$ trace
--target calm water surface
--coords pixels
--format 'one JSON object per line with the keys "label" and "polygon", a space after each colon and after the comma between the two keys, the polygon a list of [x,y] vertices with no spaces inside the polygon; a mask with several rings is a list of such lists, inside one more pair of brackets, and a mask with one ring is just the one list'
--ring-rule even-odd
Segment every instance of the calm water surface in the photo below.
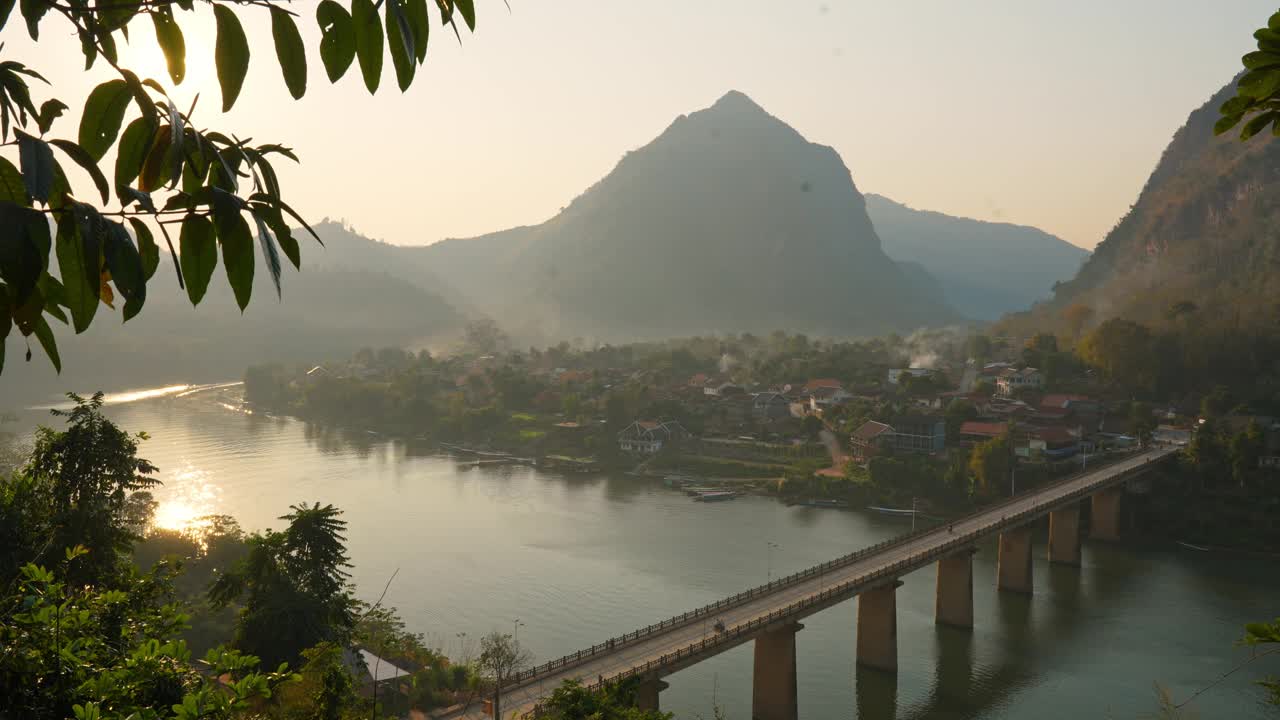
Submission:
{"label": "calm water surface", "polygon": [[[366,434],[322,431],[299,421],[237,411],[234,388],[177,396],[176,392],[109,406],[109,414],[124,428],[151,434],[141,453],[161,468],[159,523],[176,528],[205,513],[230,513],[248,530],[276,526],[290,504],[319,501],[344,509],[358,594],[372,602],[395,574],[386,598],[414,629],[451,654],[465,653],[482,633],[515,628],[540,662],[671,615],[904,532],[910,523],[860,513],[785,506],[761,497],[705,506],[652,482],[626,477],[550,475],[525,468],[468,468],[423,448]],[[1155,682],[1182,699],[1249,656],[1234,645],[1245,622],[1280,616],[1280,563],[1157,547],[1086,545],[1083,568],[1050,567],[1038,551],[1034,597],[995,593],[995,543],[988,543],[975,558],[975,629],[972,633],[934,627],[934,571],[928,567],[906,577],[898,593],[900,670],[896,677],[854,668],[855,602],[848,602],[807,619],[798,640],[800,710],[802,718],[1139,718],[1155,711]],[[750,718],[751,648],[750,643],[668,678],[662,706],[682,718],[712,717],[713,698],[735,720]],[[1200,697],[1194,705],[1203,718],[1271,718],[1252,682],[1268,672],[1280,674],[1280,662],[1262,661]]]}

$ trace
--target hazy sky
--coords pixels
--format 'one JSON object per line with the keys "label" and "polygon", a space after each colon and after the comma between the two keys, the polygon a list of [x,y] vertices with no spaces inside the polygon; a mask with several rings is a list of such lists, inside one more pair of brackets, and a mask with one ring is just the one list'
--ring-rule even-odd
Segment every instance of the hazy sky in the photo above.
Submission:
{"label": "hazy sky", "polygon": [[[294,2],[311,51],[308,96],[291,102],[276,64],[266,11],[242,9],[255,57],[238,105],[224,117],[212,71],[212,12],[182,15],[189,54],[187,79],[174,95],[187,101],[200,90],[196,124],[295,147],[304,165],[279,169],[288,199],[309,218],[343,217],[366,235],[401,244],[418,244],[544,221],[614,166],[623,153],[651,140],[678,115],[705,107],[729,89],[740,89],[811,140],[837,149],[859,187],[917,207],[959,215],[1034,225],[1091,249],[1134,200],[1169,138],[1191,111],[1231,78],[1275,4],[1259,1],[952,2],[703,0],[652,3],[617,0],[510,0],[510,13],[500,0],[479,1],[477,33],[460,47],[450,32],[433,32],[427,63],[406,95],[398,91],[389,59],[377,97],[367,95],[355,66],[337,86],[329,86],[315,49],[314,1]],[[2,35],[5,57],[24,60],[58,83],[58,95],[74,108],[51,135],[75,138],[82,100],[92,85],[112,77],[102,66],[83,74],[78,45],[53,18],[45,22],[46,42],[33,46],[16,11]],[[149,23],[134,21],[133,43],[122,59],[168,84]]]}

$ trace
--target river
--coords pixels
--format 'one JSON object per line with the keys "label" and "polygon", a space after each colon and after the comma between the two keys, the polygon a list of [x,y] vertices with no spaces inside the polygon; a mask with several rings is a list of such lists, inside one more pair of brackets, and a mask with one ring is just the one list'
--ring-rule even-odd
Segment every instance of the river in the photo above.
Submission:
{"label": "river", "polygon": [[[239,408],[234,386],[198,392],[175,388],[117,396],[107,411],[124,429],[149,433],[140,453],[160,467],[158,524],[181,528],[206,513],[229,513],[248,530],[276,526],[291,504],[320,501],[344,509],[358,595],[372,602],[394,576],[386,596],[413,629],[453,656],[466,652],[485,631],[515,631],[540,662],[904,532],[910,522],[852,511],[789,507],[762,497],[702,505],[651,481],[628,477],[551,475],[522,467],[469,468],[424,448],[372,434],[323,431],[295,419],[248,413]],[[1280,563],[1160,546],[1085,544],[1083,568],[1049,567],[1040,540],[1033,597],[995,592],[995,543],[983,545],[975,558],[975,628],[971,633],[936,627],[933,621],[934,571],[927,568],[906,576],[898,593],[899,671],[896,677],[857,670],[854,661],[855,602],[850,601],[806,619],[797,640],[801,718],[1140,718],[1156,711],[1156,682],[1180,700],[1248,658],[1248,650],[1235,646],[1245,623],[1280,616]],[[734,720],[750,718],[752,652],[750,643],[670,677],[661,704],[680,718],[712,718],[715,702]],[[1235,674],[1194,701],[1201,718],[1272,718],[1254,681],[1280,669],[1274,655]],[[22,420],[57,423],[42,413],[28,411]]]}

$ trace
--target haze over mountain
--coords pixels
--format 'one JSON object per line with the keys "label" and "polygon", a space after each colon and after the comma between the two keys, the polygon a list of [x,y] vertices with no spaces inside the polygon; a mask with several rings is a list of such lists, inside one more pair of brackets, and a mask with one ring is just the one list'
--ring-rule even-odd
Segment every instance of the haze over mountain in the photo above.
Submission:
{"label": "haze over mountain", "polygon": [[948,323],[960,319],[925,273],[904,270],[886,255],[847,167],[832,148],[813,144],[739,92],[729,92],[709,108],[676,119],[656,140],[626,155],[610,173],[547,222],[473,238],[445,240],[421,251],[428,265],[471,302],[505,326],[551,338],[579,336],[607,340],[661,337],[709,332],[786,330],[828,335],[869,335]]}
{"label": "haze over mountain", "polygon": [[1216,138],[1212,131],[1220,105],[1235,94],[1235,79],[1190,114],[1185,125],[1176,132],[1130,211],[1115,225],[1075,277],[1059,286],[1052,300],[1006,322],[1011,326],[1060,324],[1063,310],[1076,302],[1092,309],[1094,322],[1117,316],[1152,324],[1168,322],[1172,305],[1184,302],[1193,303],[1203,321],[1274,326],[1280,295],[1276,274],[1280,269],[1280,158],[1280,146],[1268,132],[1241,143],[1235,131]]}
{"label": "haze over mountain", "polygon": [[[101,306],[94,324],[83,335],[75,335],[67,326],[54,324],[64,368],[60,377],[37,347],[31,362],[23,362],[24,346],[17,332],[9,337],[4,373],[0,377],[0,409],[53,399],[70,389],[80,392],[232,380],[239,379],[249,364],[268,362],[311,362],[348,357],[353,351],[366,346],[441,346],[451,342],[465,322],[461,313],[435,293],[406,280],[376,269],[376,253],[368,253],[364,262],[343,269],[326,259],[326,250],[311,242],[303,246],[303,272],[296,272],[286,263],[283,276],[283,299],[279,299],[260,259],[256,270],[252,303],[241,315],[220,267],[201,304],[194,308],[179,288],[167,252],[150,284],[145,311],[121,326],[118,312]],[[356,247],[374,243],[332,222],[315,227],[329,246]]]}
{"label": "haze over mountain", "polygon": [[962,314],[976,319],[993,320],[1006,313],[1022,309],[1051,295],[1054,284],[1073,276],[1090,253],[1055,236],[1033,227],[1005,223],[989,222],[912,208],[879,195],[869,193],[865,196],[867,212],[883,244],[885,253],[896,260],[916,262],[939,282],[947,300]]}

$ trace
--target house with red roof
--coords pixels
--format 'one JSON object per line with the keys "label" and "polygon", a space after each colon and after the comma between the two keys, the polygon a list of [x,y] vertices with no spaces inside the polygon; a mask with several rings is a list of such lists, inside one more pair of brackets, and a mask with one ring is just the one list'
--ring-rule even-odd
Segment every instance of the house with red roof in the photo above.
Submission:
{"label": "house with red roof", "polygon": [[958,435],[959,444],[963,447],[970,447],[1002,436],[1007,430],[1009,426],[1004,422],[964,421],[961,426]]}
{"label": "house with red roof", "polygon": [[894,430],[890,425],[871,420],[867,420],[851,434],[852,459],[859,463],[865,463],[880,452],[883,442],[893,435]]}

